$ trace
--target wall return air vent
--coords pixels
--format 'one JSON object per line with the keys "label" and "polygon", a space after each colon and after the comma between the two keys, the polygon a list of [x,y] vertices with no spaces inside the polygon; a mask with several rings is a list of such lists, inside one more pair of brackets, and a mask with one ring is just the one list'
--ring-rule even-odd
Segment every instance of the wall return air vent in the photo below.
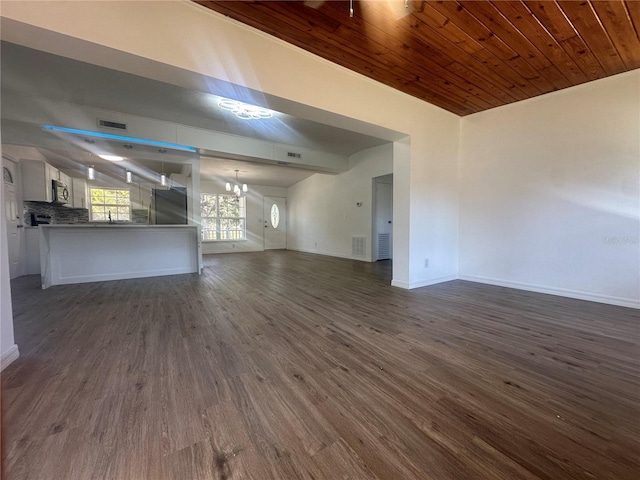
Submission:
{"label": "wall return air vent", "polygon": [[97,123],[99,128],[106,128],[118,130],[122,131],[126,131],[127,129],[127,125],[126,123],[111,121],[110,120],[98,119]]}
{"label": "wall return air vent", "polygon": [[362,236],[352,236],[352,257],[356,257],[363,258],[366,256],[366,237]]}

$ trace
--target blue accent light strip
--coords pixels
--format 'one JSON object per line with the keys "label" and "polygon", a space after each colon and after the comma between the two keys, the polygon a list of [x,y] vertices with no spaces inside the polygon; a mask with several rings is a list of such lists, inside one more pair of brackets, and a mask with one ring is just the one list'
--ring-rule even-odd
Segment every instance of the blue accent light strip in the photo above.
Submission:
{"label": "blue accent light strip", "polygon": [[138,138],[85,130],[49,125],[43,125],[41,129],[57,132],[67,133],[86,136],[134,143],[160,147],[187,151],[190,152],[197,153],[197,149],[195,147],[159,141]]}

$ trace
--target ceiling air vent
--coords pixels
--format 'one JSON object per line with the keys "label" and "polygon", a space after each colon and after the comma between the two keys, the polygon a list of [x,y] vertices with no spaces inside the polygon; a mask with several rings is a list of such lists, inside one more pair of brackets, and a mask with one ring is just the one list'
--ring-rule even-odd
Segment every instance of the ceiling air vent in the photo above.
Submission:
{"label": "ceiling air vent", "polygon": [[98,127],[103,128],[107,128],[125,131],[127,130],[127,124],[108,120],[98,119]]}
{"label": "ceiling air vent", "polygon": [[299,153],[291,152],[287,152],[287,156],[293,158],[301,158],[301,154]]}

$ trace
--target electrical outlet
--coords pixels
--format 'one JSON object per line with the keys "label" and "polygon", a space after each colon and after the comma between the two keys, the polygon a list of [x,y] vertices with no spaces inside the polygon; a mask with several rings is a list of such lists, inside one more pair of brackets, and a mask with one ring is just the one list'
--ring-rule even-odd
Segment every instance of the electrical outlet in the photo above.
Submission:
{"label": "electrical outlet", "polygon": [[424,263],[424,267],[427,268],[429,267],[429,259],[427,258],[425,258]]}

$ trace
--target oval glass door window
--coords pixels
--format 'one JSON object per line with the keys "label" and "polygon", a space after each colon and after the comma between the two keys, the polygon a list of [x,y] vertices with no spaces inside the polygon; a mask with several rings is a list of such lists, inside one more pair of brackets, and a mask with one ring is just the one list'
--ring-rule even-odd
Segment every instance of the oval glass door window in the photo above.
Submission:
{"label": "oval glass door window", "polygon": [[271,208],[271,224],[272,228],[277,229],[279,224],[279,215],[280,217],[278,205],[274,203]]}

